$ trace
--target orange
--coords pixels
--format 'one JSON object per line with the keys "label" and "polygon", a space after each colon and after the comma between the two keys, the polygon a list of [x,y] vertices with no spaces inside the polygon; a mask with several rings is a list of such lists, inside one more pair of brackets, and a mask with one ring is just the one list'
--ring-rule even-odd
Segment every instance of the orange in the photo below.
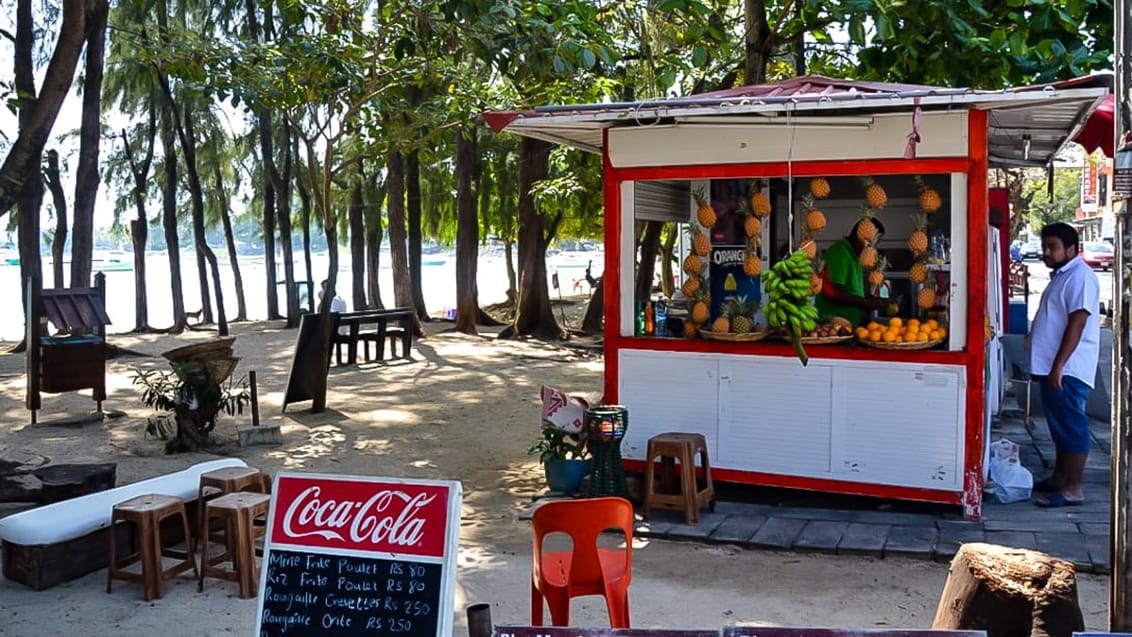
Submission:
{"label": "orange", "polygon": [[883,336],[883,342],[895,342],[897,337],[894,332],[885,332]]}
{"label": "orange", "polygon": [[881,328],[880,324],[874,321],[872,321],[867,324],[867,328],[870,332],[873,331],[879,330]]}
{"label": "orange", "polygon": [[924,342],[931,340],[929,334],[925,332],[921,332],[916,338],[917,341]]}
{"label": "orange", "polygon": [[903,323],[902,319],[899,317],[892,317],[889,322],[889,326],[892,327],[898,328],[902,327]]}
{"label": "orange", "polygon": [[856,327],[855,334],[858,339],[867,339],[869,334],[869,330],[865,327]]}
{"label": "orange", "polygon": [[869,333],[868,339],[873,342],[878,342],[882,340],[883,336],[882,332],[878,330],[874,330]]}

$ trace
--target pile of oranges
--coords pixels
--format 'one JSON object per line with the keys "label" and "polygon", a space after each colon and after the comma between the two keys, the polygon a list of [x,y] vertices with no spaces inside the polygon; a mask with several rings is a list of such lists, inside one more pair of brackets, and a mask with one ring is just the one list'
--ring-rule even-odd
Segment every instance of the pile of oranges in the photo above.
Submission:
{"label": "pile of oranges", "polygon": [[905,321],[899,317],[892,317],[886,325],[874,321],[855,329],[855,335],[860,341],[895,343],[927,342],[945,338],[947,334],[946,328],[939,325],[935,318],[923,322],[913,318]]}

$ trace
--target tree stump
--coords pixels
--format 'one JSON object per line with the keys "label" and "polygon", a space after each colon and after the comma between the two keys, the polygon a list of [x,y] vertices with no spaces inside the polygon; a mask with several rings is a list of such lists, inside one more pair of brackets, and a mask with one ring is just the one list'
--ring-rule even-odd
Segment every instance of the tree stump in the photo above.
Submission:
{"label": "tree stump", "polygon": [[963,544],[953,559],[932,627],[938,629],[986,630],[987,637],[1071,637],[1072,632],[1084,630],[1083,617],[1079,606],[1074,567],[1072,563],[1036,551],[979,543]]}
{"label": "tree stump", "polygon": [[32,471],[42,484],[39,500],[40,504],[46,504],[114,488],[116,480],[116,463],[102,463],[98,464],[64,464],[45,466]]}

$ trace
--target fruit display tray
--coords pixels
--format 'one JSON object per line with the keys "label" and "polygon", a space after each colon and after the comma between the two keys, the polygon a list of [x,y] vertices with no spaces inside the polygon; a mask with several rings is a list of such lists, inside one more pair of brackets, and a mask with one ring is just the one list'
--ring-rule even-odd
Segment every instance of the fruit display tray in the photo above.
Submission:
{"label": "fruit display tray", "polygon": [[893,350],[918,350],[927,349],[937,346],[945,340],[941,338],[927,341],[920,341],[904,343],[886,342],[875,342],[857,339],[859,343],[866,346],[878,349]]}
{"label": "fruit display tray", "polygon": [[800,342],[804,345],[826,345],[843,343],[851,340],[855,338],[853,335],[842,335],[840,336],[825,337],[807,336],[800,337]]}
{"label": "fruit display tray", "polygon": [[759,341],[767,337],[771,333],[767,330],[764,330],[739,334],[740,333],[717,332],[701,329],[700,334],[705,338],[715,340],[739,342],[752,342]]}

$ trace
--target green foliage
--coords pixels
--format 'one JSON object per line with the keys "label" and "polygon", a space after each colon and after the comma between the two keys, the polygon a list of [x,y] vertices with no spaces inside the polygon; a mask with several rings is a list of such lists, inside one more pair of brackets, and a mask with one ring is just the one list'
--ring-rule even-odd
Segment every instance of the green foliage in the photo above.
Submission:
{"label": "green foliage", "polygon": [[1037,230],[1048,223],[1059,222],[1072,222],[1076,211],[1080,204],[1080,188],[1081,170],[1077,168],[1068,168],[1060,167],[1054,170],[1053,197],[1049,196],[1046,170],[1032,169],[1026,172],[1022,187],[1023,198],[1029,198],[1029,207],[1024,216],[1032,229]]}
{"label": "green foliage", "polygon": [[196,423],[199,434],[206,436],[213,429],[215,416],[222,412],[230,416],[241,414],[250,403],[251,397],[246,376],[236,382],[231,378],[223,385],[214,382],[211,372],[207,366],[197,361],[174,363],[175,372],[132,368],[131,384],[142,387],[142,403],[158,412],[167,412],[148,418],[145,430],[145,435],[166,441],[166,452],[178,451],[178,440],[174,435],[183,421],[190,420]]}
{"label": "green foliage", "polygon": [[589,453],[585,446],[578,444],[573,436],[565,431],[556,427],[544,425],[541,430],[541,439],[528,450],[528,455],[538,455],[540,463],[544,465],[551,460],[584,459],[589,458]]}

